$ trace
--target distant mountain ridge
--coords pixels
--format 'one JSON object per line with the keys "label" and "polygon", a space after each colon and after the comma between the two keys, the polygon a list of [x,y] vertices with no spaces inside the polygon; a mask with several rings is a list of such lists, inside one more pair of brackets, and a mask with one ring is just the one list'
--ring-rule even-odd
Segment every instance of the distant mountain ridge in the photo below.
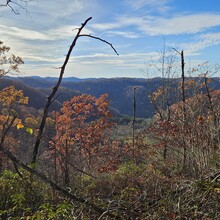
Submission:
{"label": "distant mountain ridge", "polygon": [[[164,79],[158,77],[150,79],[134,78],[97,78],[81,79],[73,77],[64,78],[59,89],[57,101],[52,109],[59,109],[63,101],[71,99],[73,96],[83,94],[90,94],[98,97],[106,92],[109,96],[110,105],[115,114],[131,116],[133,115],[133,96],[134,88],[136,88],[136,101],[137,117],[141,117],[145,118],[152,117],[155,112],[155,110],[150,101],[148,95],[154,91],[160,86],[162,85]],[[30,96],[30,105],[36,108],[43,108],[46,101],[46,96],[50,93],[51,89],[55,84],[57,79],[56,77],[48,77],[44,78],[33,76],[35,77],[9,77],[0,79],[1,87],[3,82],[7,80],[7,84],[13,84],[20,89],[23,89],[26,95]],[[220,85],[219,78],[212,78],[211,87],[215,90],[220,89]],[[177,79],[172,79],[174,86],[176,86],[180,83],[181,79],[175,78]],[[173,104],[175,101],[173,99]]]}

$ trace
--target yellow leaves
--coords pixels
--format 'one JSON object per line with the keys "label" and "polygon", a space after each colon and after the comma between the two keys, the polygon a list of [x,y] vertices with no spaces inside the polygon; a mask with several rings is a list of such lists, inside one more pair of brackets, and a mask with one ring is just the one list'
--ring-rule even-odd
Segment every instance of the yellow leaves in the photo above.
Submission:
{"label": "yellow leaves", "polygon": [[162,88],[158,88],[155,92],[152,93],[150,97],[151,99],[151,101],[155,101],[162,95],[163,95],[164,92]]}
{"label": "yellow leaves", "polygon": [[[9,86],[0,91],[0,103],[3,108],[2,107],[1,112],[2,116],[0,118],[1,124],[9,124],[14,120],[13,126],[17,128],[17,130],[25,128],[24,124],[22,123],[20,119],[18,119],[18,115],[17,110],[18,105],[28,104],[28,97],[25,97],[22,90],[18,90],[13,86]],[[33,133],[33,129],[31,128],[26,128],[26,129],[27,132],[32,135]],[[14,117],[17,117],[15,120],[14,119]]]}
{"label": "yellow leaves", "polygon": [[33,129],[28,127],[27,129],[26,127],[26,132],[28,132],[31,136],[33,133]]}
{"label": "yellow leaves", "polygon": [[29,127],[24,128],[26,127],[24,125],[20,120],[19,122],[16,126],[16,127],[18,130],[21,129],[25,128],[26,132],[28,132],[31,136],[33,133],[33,129]]}
{"label": "yellow leaves", "polygon": [[18,128],[16,129],[20,129],[24,128],[24,125],[20,122],[19,122],[16,127]]}
{"label": "yellow leaves", "polygon": [[[33,129],[29,127],[28,127],[25,129],[27,133],[28,132],[31,136],[33,133]],[[17,127],[18,130],[26,127],[20,122],[19,122],[16,127]]]}
{"label": "yellow leaves", "polygon": [[29,98],[28,97],[24,97],[19,100],[19,104],[23,104],[27,105],[29,100]]}
{"label": "yellow leaves", "polygon": [[25,97],[22,90],[18,90],[13,86],[9,86],[0,91],[0,101],[3,105],[4,106],[11,106],[13,104],[28,104],[28,97]]}

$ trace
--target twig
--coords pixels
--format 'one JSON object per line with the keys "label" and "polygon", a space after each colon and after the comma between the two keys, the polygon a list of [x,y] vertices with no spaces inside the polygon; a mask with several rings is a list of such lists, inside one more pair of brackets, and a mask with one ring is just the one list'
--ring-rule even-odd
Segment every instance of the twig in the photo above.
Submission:
{"label": "twig", "polygon": [[88,34],[80,34],[79,37],[89,37],[103,42],[109,45],[110,45],[110,46],[114,51],[117,55],[119,55],[117,51],[113,46],[112,44],[105,40],[104,40],[101,38]]}
{"label": "twig", "polygon": [[[97,177],[82,170],[78,168],[70,162],[67,163],[76,170],[84,174],[93,178],[97,179],[99,177]],[[55,147],[50,144],[50,148],[51,147],[63,157],[65,158],[65,157],[62,152],[61,152],[55,148]]]}
{"label": "twig", "polygon": [[109,208],[112,202],[111,200],[108,205],[108,207],[106,211],[102,213],[102,215],[97,219],[100,220],[101,220],[102,217],[109,212]]}
{"label": "twig", "polygon": [[[20,4],[16,2],[11,0],[7,0],[6,4],[1,4],[0,7],[2,6],[9,7],[14,14],[18,15],[20,14],[17,9],[16,11],[11,4],[17,5],[17,6],[23,10],[25,10],[25,11],[30,17],[30,14],[28,10]],[[27,1],[21,0],[19,1],[22,2],[26,3],[26,6],[28,2],[31,2],[31,0]]]}

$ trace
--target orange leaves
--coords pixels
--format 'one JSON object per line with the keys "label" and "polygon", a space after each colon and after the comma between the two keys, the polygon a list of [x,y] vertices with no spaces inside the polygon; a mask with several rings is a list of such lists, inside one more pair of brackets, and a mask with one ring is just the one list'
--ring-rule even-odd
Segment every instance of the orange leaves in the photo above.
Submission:
{"label": "orange leaves", "polygon": [[[110,116],[109,105],[108,101],[106,100],[107,96],[106,94],[101,96],[100,97],[96,99],[94,96],[88,95],[83,94],[83,95],[73,97],[70,102],[65,102],[61,110],[62,114],[64,114],[69,117],[74,117],[76,121],[78,117],[80,120],[84,119],[85,121],[87,117],[102,116]],[[83,117],[79,118],[81,117],[79,116],[85,116]]]}
{"label": "orange leaves", "polygon": [[95,101],[95,97],[94,97],[90,95],[86,95],[84,94],[80,96],[76,96],[71,99],[72,100],[68,102],[68,101],[64,103],[62,110],[61,108],[62,113],[63,113],[70,116],[71,115],[78,115],[82,114],[87,115],[92,114],[94,110],[94,108],[93,106]]}
{"label": "orange leaves", "polygon": [[[56,144],[55,148],[59,148],[60,151],[64,153],[67,146],[69,154],[79,155],[90,163],[91,167],[91,160],[97,153],[105,141],[107,137],[106,132],[113,124],[108,120],[111,115],[109,109],[109,105],[106,94],[98,98],[88,95],[83,94],[83,95],[73,97],[71,100],[64,103],[60,113],[55,113],[56,132],[56,136],[54,137],[54,141]],[[67,139],[68,141],[68,147],[67,144]]]}

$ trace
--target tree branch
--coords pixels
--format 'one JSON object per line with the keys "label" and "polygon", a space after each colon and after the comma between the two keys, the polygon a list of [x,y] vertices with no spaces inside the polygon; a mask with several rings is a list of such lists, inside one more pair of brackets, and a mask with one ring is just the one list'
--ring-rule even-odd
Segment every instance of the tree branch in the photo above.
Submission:
{"label": "tree branch", "polygon": [[101,38],[88,34],[80,34],[79,37],[89,37],[103,42],[109,45],[110,45],[110,46],[114,51],[117,55],[119,55],[117,51],[113,46],[112,44],[105,40],[104,40]]}
{"label": "tree branch", "polygon": [[48,98],[47,102],[45,106],[42,118],[39,129],[35,144],[34,148],[33,153],[32,163],[36,163],[37,156],[43,133],[45,126],[46,120],[48,116],[49,108],[56,93],[62,81],[63,76],[65,71],[66,66],[68,62],[73,49],[75,49],[74,48],[79,37],[84,36],[90,37],[95,39],[100,40],[105,43],[111,46],[113,50],[117,53],[117,52],[113,46],[108,42],[100,38],[89,35],[81,35],[81,32],[86,25],[92,18],[93,17],[89,17],[89,18],[85,20],[85,22],[81,24],[81,26],[78,30],[76,36],[75,36],[69,49],[63,64],[61,68],[58,80],[51,93]]}
{"label": "tree branch", "polygon": [[[25,10],[26,13],[29,14],[28,10],[20,4],[15,1],[9,0],[7,0],[5,4],[0,4],[0,7],[9,7],[14,14],[18,15],[20,14],[18,10],[15,10],[13,6],[12,5],[12,4],[17,5],[20,9]],[[20,0],[20,2],[22,2],[26,4],[27,6],[27,3],[33,1],[31,0]]]}
{"label": "tree branch", "polygon": [[[38,178],[44,182],[48,184],[55,190],[61,193],[66,197],[73,201],[83,204],[84,204],[88,207],[93,209],[96,212],[101,214],[105,212],[106,212],[106,210],[96,205],[89,201],[82,198],[76,196],[72,194],[65,189],[55,183],[48,178],[48,177],[34,169],[30,167],[22,162],[10,152],[10,151],[3,147],[3,143],[0,143],[0,151],[5,155],[14,163],[18,165],[27,171],[34,175]],[[105,214],[115,219],[121,219],[121,217],[112,213],[109,213],[109,212]]]}
{"label": "tree branch", "polygon": [[[93,178],[97,179],[97,177],[82,170],[77,167],[72,163],[69,161],[68,160],[68,164],[76,170],[84,174]],[[57,149],[56,148],[54,145],[53,147],[51,143],[50,146],[53,150],[54,150],[60,155],[64,158],[65,158],[64,154],[60,151]]]}

